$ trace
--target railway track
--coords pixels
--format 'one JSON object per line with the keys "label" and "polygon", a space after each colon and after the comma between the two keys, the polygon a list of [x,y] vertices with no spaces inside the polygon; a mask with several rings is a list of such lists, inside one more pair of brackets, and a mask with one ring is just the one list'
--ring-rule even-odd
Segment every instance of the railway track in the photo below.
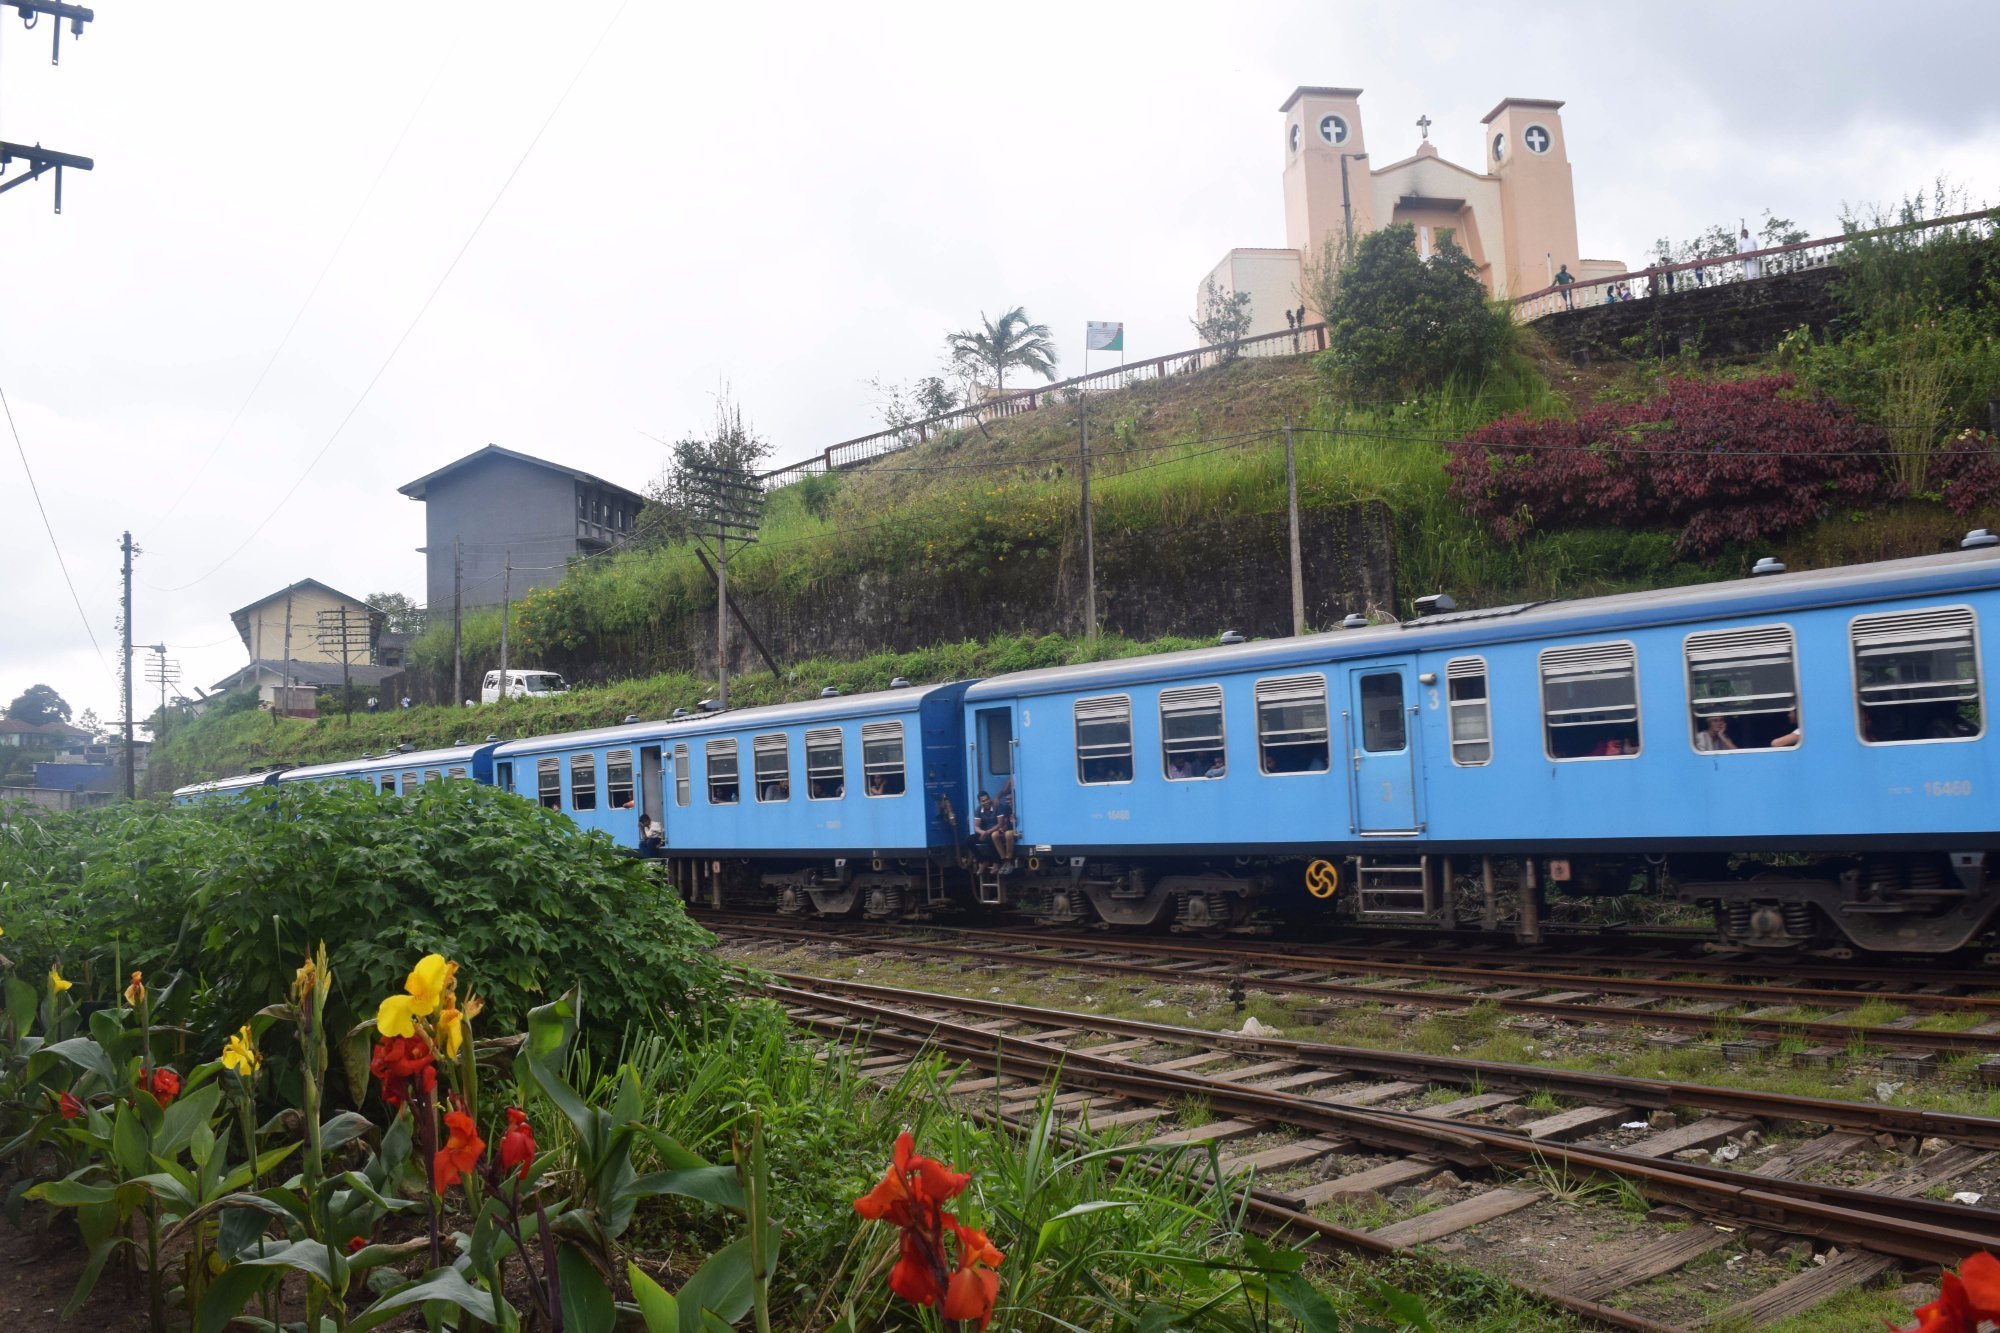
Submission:
{"label": "railway track", "polygon": [[[1217,1145],[1225,1173],[1248,1173],[1251,1205],[1268,1224],[1344,1248],[1382,1254],[1493,1230],[1493,1224],[1556,1204],[1551,1180],[1616,1179],[1688,1222],[1593,1264],[1566,1265],[1556,1280],[1514,1281],[1524,1289],[1610,1327],[1679,1328],[1603,1302],[1752,1236],[1792,1236],[1827,1246],[1813,1263],[1714,1314],[1715,1322],[1770,1322],[1907,1264],[1954,1264],[1976,1249],[2000,1247],[2000,1211],[1925,1197],[2000,1161],[2000,1119],[1401,1053],[1209,1031],[797,975],[778,975],[766,985],[797,1022],[828,1041],[858,1042],[882,1051],[863,1060],[863,1071],[889,1076],[931,1051],[962,1067],[952,1091],[1014,1118],[1041,1104],[1094,1130],[1151,1128],[1153,1142]],[[1454,1188],[1435,1208],[1363,1231],[1315,1217],[1317,1207],[1449,1179]],[[1858,1188],[1800,1178],[1878,1149],[1878,1137],[1927,1149]],[[1215,1118],[1177,1129],[1174,1108],[1198,1100]],[[1756,1143],[1771,1126],[1814,1128],[1779,1148]],[[1566,1109],[1533,1108],[1530,1095],[1576,1101]],[[1697,1161],[1715,1147],[1740,1168]],[[1315,1163],[1340,1163],[1340,1171],[1302,1179]],[[1659,1113],[1670,1106],[1693,1114],[1685,1123]]]}
{"label": "railway track", "polygon": [[[1316,952],[1113,936],[1075,937],[964,928],[835,929],[711,915],[702,919],[730,935],[827,947],[851,947],[983,964],[1062,969],[1185,985],[1235,983],[1264,992],[1452,1011],[1486,1006],[1511,1014],[1561,1021],[1712,1036],[1722,1026],[1745,1040],[1806,1039],[1827,1060],[1858,1046],[1919,1056],[2000,1055],[2000,998],[1939,981],[1898,989],[1861,990],[1538,970],[1506,962],[1490,967],[1327,958]],[[1869,1007],[1886,1005],[1925,1014],[1974,1016],[1979,1021],[1958,1029],[1916,1027],[1914,1013],[1883,1022],[1863,1021]]]}

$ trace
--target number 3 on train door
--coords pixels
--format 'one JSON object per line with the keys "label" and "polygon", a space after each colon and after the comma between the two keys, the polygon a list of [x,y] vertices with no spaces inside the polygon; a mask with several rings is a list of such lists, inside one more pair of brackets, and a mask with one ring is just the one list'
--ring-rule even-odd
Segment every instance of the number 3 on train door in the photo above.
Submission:
{"label": "number 3 on train door", "polygon": [[1379,663],[1349,671],[1350,708],[1357,722],[1350,732],[1355,825],[1360,833],[1412,832],[1418,829],[1414,773],[1414,749],[1410,735],[1410,662]]}

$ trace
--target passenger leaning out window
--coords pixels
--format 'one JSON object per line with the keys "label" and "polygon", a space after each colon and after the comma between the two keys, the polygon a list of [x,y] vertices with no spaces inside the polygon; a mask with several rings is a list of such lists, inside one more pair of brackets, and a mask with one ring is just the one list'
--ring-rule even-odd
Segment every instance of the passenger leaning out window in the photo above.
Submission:
{"label": "passenger leaning out window", "polygon": [[1707,716],[1703,730],[1696,735],[1694,742],[1695,750],[1703,752],[1732,751],[1740,748],[1728,735],[1728,720],[1719,714]]}

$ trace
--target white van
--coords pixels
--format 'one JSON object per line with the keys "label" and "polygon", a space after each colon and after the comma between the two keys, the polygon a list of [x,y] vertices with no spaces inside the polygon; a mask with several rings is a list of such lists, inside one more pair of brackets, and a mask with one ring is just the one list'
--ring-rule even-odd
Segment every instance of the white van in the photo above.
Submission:
{"label": "white van", "polygon": [[496,670],[487,672],[482,683],[481,702],[487,704],[499,702],[503,695],[508,698],[539,697],[568,693],[568,686],[559,674],[544,670],[506,670],[504,693],[502,685],[502,672]]}

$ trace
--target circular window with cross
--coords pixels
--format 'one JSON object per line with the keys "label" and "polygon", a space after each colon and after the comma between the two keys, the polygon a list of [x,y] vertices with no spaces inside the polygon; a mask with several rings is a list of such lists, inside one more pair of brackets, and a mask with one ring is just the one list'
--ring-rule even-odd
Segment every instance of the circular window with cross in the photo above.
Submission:
{"label": "circular window with cross", "polygon": [[1319,133],[1326,143],[1337,146],[1345,142],[1348,135],[1348,126],[1342,117],[1334,114],[1329,114],[1322,117],[1319,123]]}
{"label": "circular window with cross", "polygon": [[1504,132],[1496,134],[1492,142],[1491,149],[1492,157],[1495,162],[1499,162],[1504,158],[1506,145],[1506,137]]}
{"label": "circular window with cross", "polygon": [[1290,127],[1289,138],[1290,150],[1297,153],[1301,145],[1301,127],[1295,123]]}
{"label": "circular window with cross", "polygon": [[1524,145],[1534,154],[1543,155],[1549,152],[1553,145],[1553,135],[1541,124],[1532,124],[1527,127],[1522,136]]}

